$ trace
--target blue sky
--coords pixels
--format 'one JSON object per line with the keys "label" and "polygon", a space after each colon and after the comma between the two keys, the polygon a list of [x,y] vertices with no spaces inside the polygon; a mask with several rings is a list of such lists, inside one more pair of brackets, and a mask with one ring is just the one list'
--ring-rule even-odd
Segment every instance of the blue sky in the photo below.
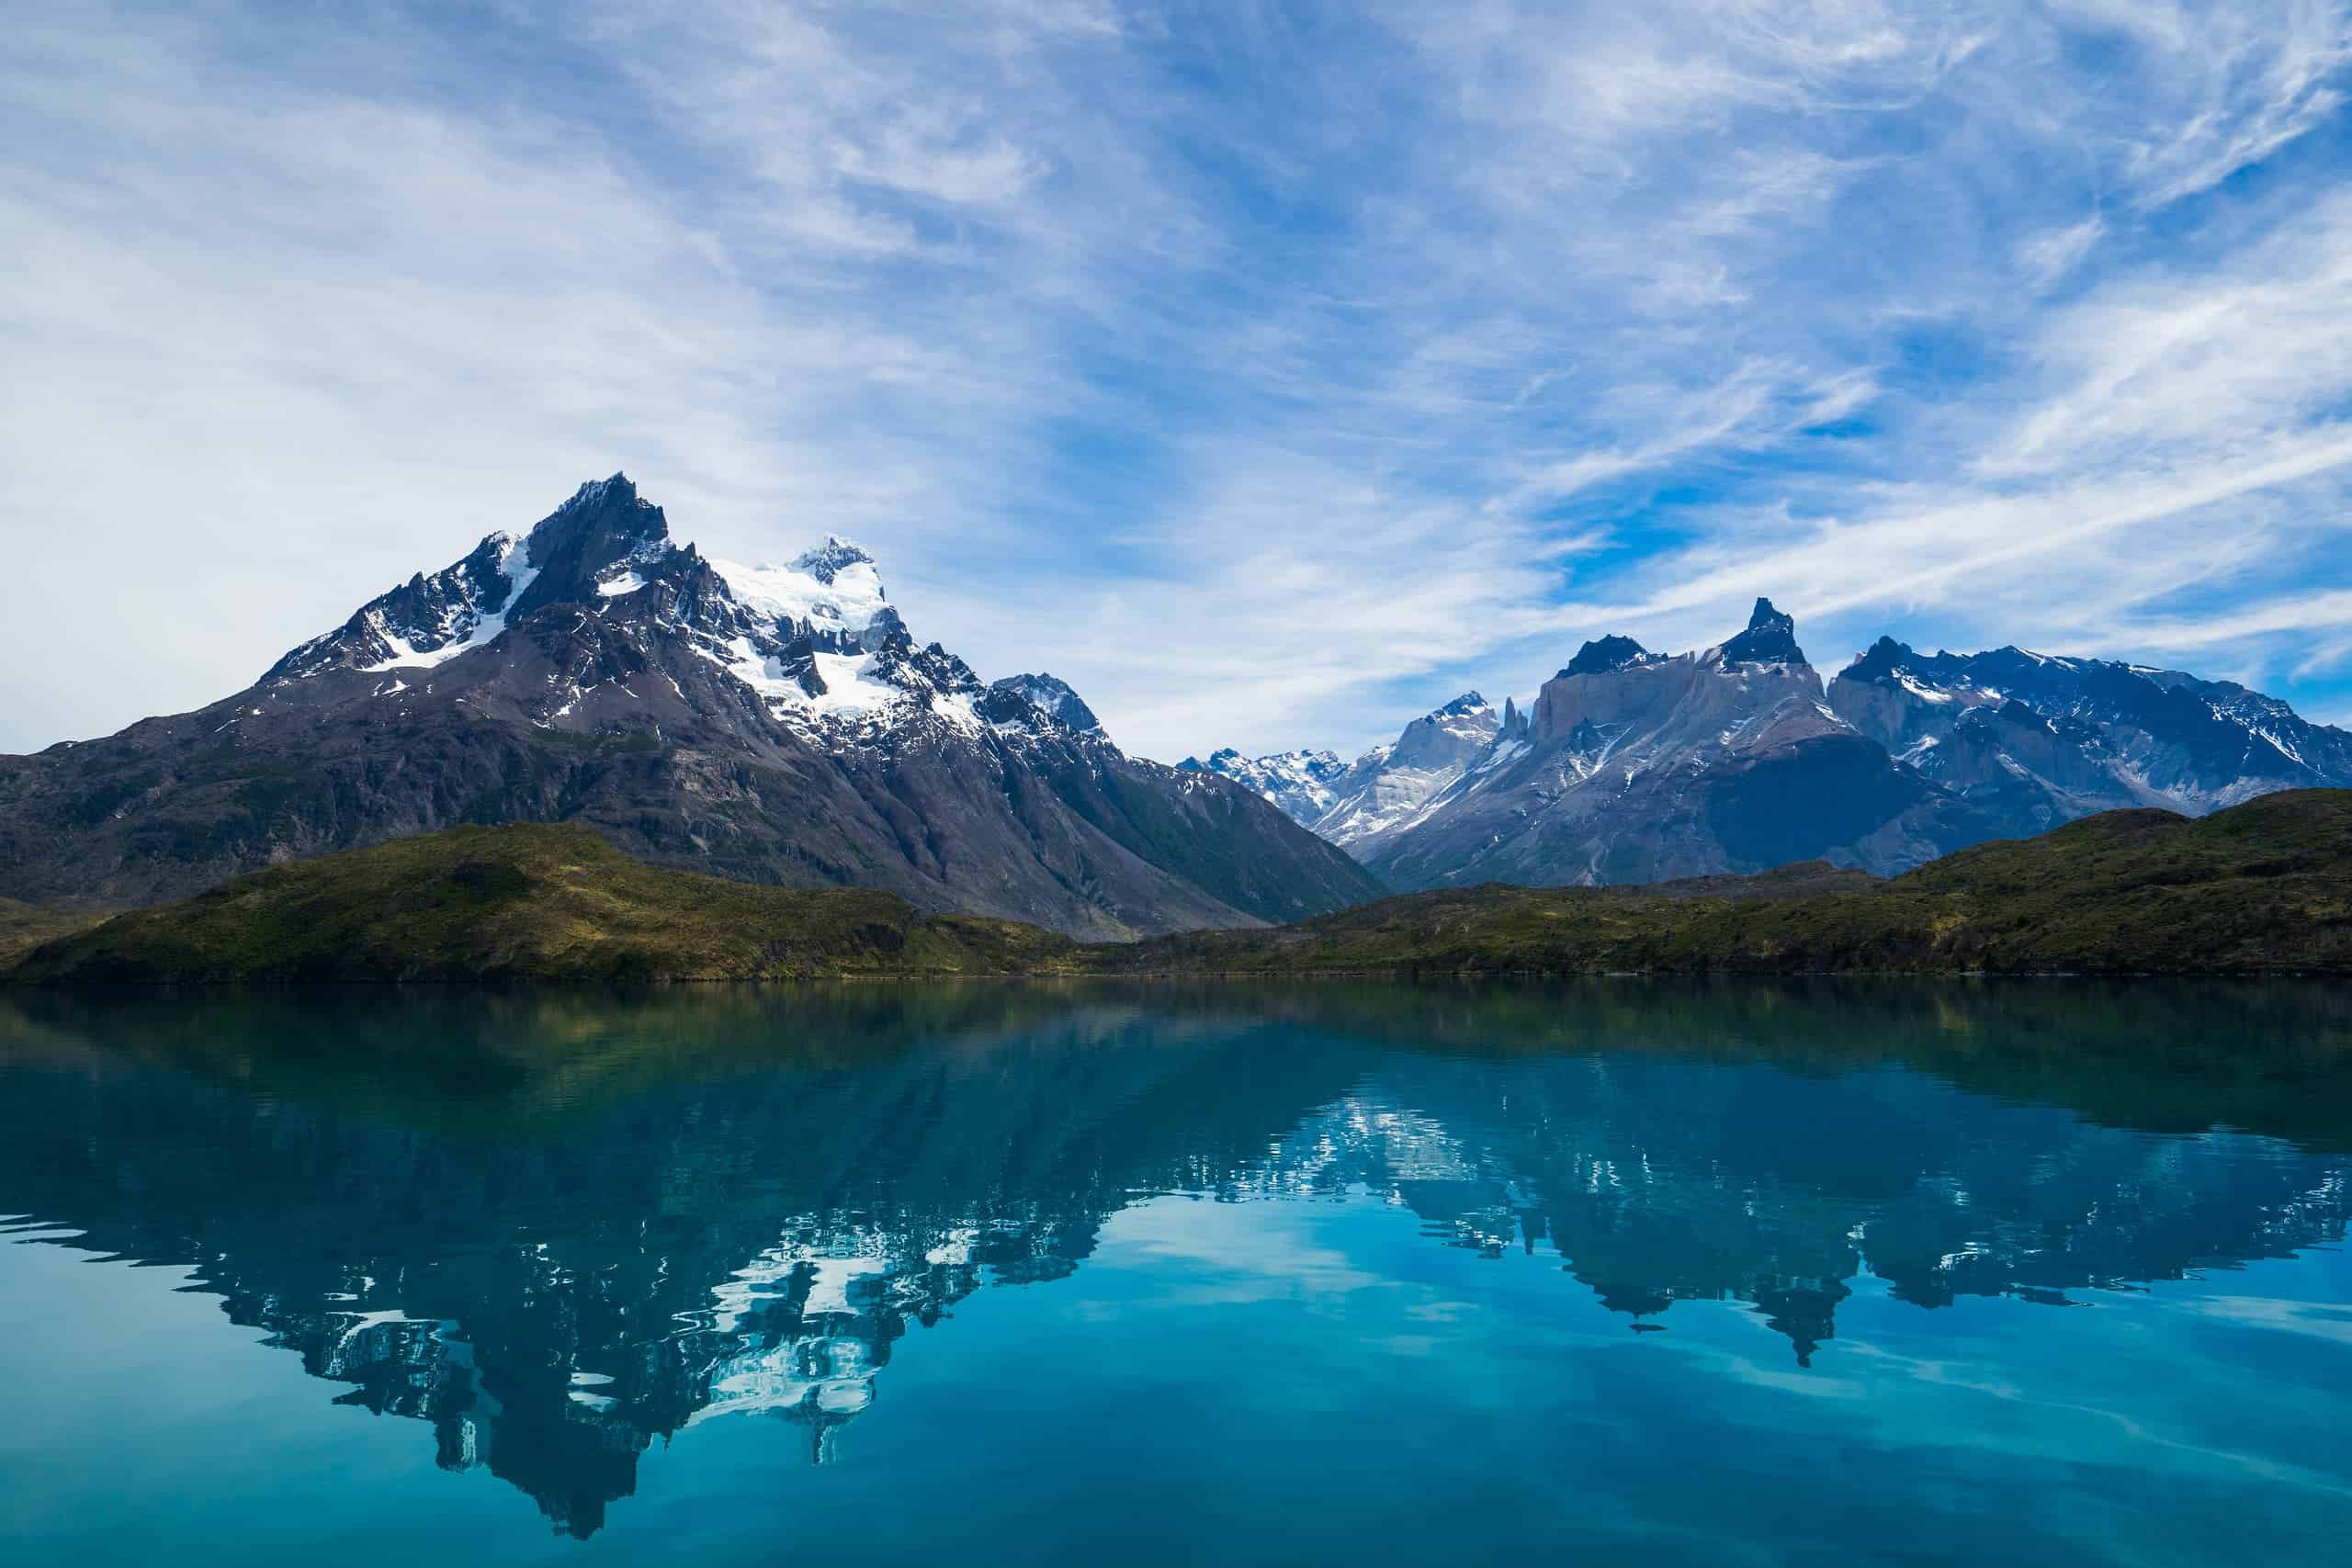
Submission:
{"label": "blue sky", "polygon": [[963,652],[985,676],[1043,667],[1071,680],[1132,750],[1365,745],[1466,685],[1526,699],[1585,637],[1620,630],[1664,649],[1717,641],[1770,593],[1826,674],[1873,637],[2103,654],[2248,681],[2324,719],[2352,722],[2352,17],[2343,4],[1816,4],[1130,6],[1079,0],[951,6],[76,6],[17,18],[0,72],[0,487],[13,585],[0,628],[0,749],[29,749],[222,696],[368,595],[543,514],[582,479],[624,468],[713,553],[773,559],[836,531],[869,545],[916,633]]}

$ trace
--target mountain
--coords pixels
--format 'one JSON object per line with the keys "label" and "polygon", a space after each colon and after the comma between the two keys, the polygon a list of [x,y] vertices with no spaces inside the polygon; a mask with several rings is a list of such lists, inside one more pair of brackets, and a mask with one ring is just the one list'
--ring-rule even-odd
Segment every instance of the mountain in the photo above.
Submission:
{"label": "mountain", "polygon": [[525,535],[493,534],[445,570],[414,576],[277,660],[253,687],[192,714],[145,720],[114,736],[0,761],[0,897],[127,904],[170,898],[261,866],[463,823],[583,821],[637,859],[763,884],[862,886],[898,894],[922,908],[989,914],[1092,937],[1291,919],[1373,897],[1380,886],[1356,864],[1232,782],[1125,756],[1066,685],[1041,675],[988,685],[940,645],[914,642],[865,550],[836,537],[783,565],[740,566],[671,541],[666,515],[618,474],[586,485]]}
{"label": "mountain", "polygon": [[1621,636],[1589,641],[1544,689],[1523,721],[1496,726],[1485,749],[1452,761],[1453,775],[1385,830],[1347,841],[1317,824],[1398,888],[1416,888],[1497,880],[1535,885],[1642,883],[1765,869],[1791,862],[1824,858],[1879,874],[1897,872],[1997,832],[1999,822],[1895,760],[1823,703],[1821,682],[1796,642],[1793,619],[1759,599],[1747,627],[1720,646],[1691,653],[1660,656]]}
{"label": "mountain", "polygon": [[1396,741],[1366,752],[1332,782],[1333,804],[1311,825],[1317,833],[1366,860],[1383,841],[1418,821],[1428,805],[1461,780],[1465,771],[1492,750],[1504,730],[1503,720],[1478,693],[1468,692],[1408,725]]}
{"label": "mountain", "polygon": [[2102,660],[2046,656],[2008,646],[1982,654],[1922,653],[1884,637],[1829,683],[1828,704],[1842,718],[1951,793],[1994,813],[2014,830],[2034,831],[2094,811],[2142,805],[2200,814],[2278,790],[2352,784],[2352,732],[2305,721],[2285,704],[2232,682],[2208,682],[2181,672]]}
{"label": "mountain", "polygon": [[1333,802],[1310,814],[1246,765],[1225,766],[1401,889],[1500,880],[1531,885],[1611,885],[1746,873],[1810,858],[1888,875],[1984,840],[2031,835],[2097,811],[2150,806],[2195,815],[2284,789],[2352,786],[2352,731],[2307,722],[2285,704],[2238,685],[2148,667],[2003,649],[1981,654],[1925,654],[1884,637],[1824,686],[1798,644],[1793,618],[1759,598],[1745,628],[1714,649],[1669,657],[1616,634],[1586,642],[1522,717],[1508,701],[1499,719],[1472,693],[1323,783]]}
{"label": "mountain", "polygon": [[1236,749],[1227,748],[1214,751],[1205,761],[1189,756],[1178,766],[1184,771],[1210,773],[1232,780],[1265,796],[1295,821],[1311,828],[1328,810],[1335,800],[1330,782],[1347,770],[1336,754],[1328,750],[1297,750],[1246,759]]}
{"label": "mountain", "polygon": [[1414,819],[1418,809],[1453,783],[1506,732],[1524,732],[1515,707],[1500,716],[1476,692],[1469,692],[1409,724],[1396,742],[1373,749],[1345,765],[1330,751],[1296,750],[1248,759],[1229,747],[1212,753],[1205,764],[1189,757],[1182,766],[1216,773],[1261,792],[1300,823],[1363,859],[1373,843]]}

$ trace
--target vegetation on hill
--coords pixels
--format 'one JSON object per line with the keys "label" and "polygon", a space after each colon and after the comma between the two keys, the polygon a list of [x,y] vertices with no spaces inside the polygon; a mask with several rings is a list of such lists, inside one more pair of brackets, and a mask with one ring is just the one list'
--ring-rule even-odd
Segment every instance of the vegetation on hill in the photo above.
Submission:
{"label": "vegetation on hill", "polygon": [[96,924],[105,917],[100,911],[50,908],[0,897],[0,971],[39,945]]}
{"label": "vegetation on hill", "polygon": [[1190,933],[1096,953],[1127,972],[1666,972],[2352,973],[2352,790],[2278,793],[2199,819],[2141,808],[2087,818],[2035,839],[1981,844],[1883,884],[1819,892],[1820,878],[1728,879],[1719,894],[1689,883],[1666,893],[1489,886],[1389,898],[1275,931]]}
{"label": "vegetation on hill", "polygon": [[639,864],[577,825],[453,829],[249,874],[182,904],[130,913],[31,948],[8,977],[46,982],[349,979],[781,979],[854,976],[1973,972],[2013,973],[2352,974],[2352,791],[2300,791],[2267,796],[2196,820],[2150,809],[2105,813],[2032,840],[1978,845],[1887,883],[1813,863],[1766,874],[1626,889],[1480,887],[1394,897],[1288,927],[1188,933],[1134,944],[1085,944],[1015,921],[925,914],[899,897],[867,890],[782,890]]}
{"label": "vegetation on hill", "polygon": [[10,977],[35,981],[779,979],[865,974],[953,976],[1043,969],[1071,951],[1069,939],[1028,925],[971,917],[929,916],[896,895],[853,889],[788,890],[643,865],[581,826],[526,824],[492,829],[460,828],[249,874],[182,903],[130,913],[28,954]]}

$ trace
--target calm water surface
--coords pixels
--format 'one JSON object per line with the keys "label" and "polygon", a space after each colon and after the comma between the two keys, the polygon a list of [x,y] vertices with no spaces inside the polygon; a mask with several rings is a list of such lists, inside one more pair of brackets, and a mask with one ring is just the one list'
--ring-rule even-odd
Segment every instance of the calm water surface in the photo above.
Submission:
{"label": "calm water surface", "polygon": [[967,988],[0,999],[0,1562],[401,1564],[498,1562],[1449,1562],[1501,1556],[1653,1563],[2340,1562],[2352,1530],[2352,993],[2309,987],[1869,985],[1705,988],[1631,982],[1569,987]]}

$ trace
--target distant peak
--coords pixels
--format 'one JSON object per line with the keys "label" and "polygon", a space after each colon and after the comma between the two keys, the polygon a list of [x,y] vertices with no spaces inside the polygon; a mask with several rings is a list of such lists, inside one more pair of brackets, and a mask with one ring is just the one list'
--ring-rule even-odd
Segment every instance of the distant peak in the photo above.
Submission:
{"label": "distant peak", "polygon": [[1859,680],[1865,680],[1888,675],[1908,665],[1917,656],[1911,647],[1883,634],[1866,650],[1859,654],[1840,675]]}
{"label": "distant peak", "polygon": [[624,471],[616,471],[608,478],[585,481],[579,485],[571,498],[559,509],[559,513],[615,503],[644,505],[636,487]]}
{"label": "distant peak", "polygon": [[1474,690],[1462,694],[1425,716],[1432,719],[1472,713],[1487,708],[1488,705],[1479,693]]}
{"label": "distant peak", "polygon": [[854,564],[875,564],[875,558],[856,543],[829,533],[823,544],[802,554],[791,562],[792,569],[808,574],[829,586],[839,573]]}
{"label": "distant peak", "polygon": [[643,499],[625,473],[617,471],[607,479],[582,482],[564,503],[533,528],[531,535],[536,545],[551,530],[569,535],[607,527],[636,538],[666,537],[666,521],[660,507]]}
{"label": "distant peak", "polygon": [[1724,662],[1784,663],[1804,663],[1804,657],[1794,637],[1794,617],[1777,609],[1768,598],[1759,597],[1756,602],[1747,629],[1722,646],[1720,653]]}
{"label": "distant peak", "polygon": [[1012,692],[1069,728],[1084,733],[1101,733],[1101,720],[1067,682],[1046,671],[1022,673],[1002,678],[993,683],[994,689]]}
{"label": "distant peak", "polygon": [[1569,664],[1559,671],[1561,677],[1610,672],[1645,661],[1651,657],[1639,643],[1624,636],[1611,635],[1585,642]]}

